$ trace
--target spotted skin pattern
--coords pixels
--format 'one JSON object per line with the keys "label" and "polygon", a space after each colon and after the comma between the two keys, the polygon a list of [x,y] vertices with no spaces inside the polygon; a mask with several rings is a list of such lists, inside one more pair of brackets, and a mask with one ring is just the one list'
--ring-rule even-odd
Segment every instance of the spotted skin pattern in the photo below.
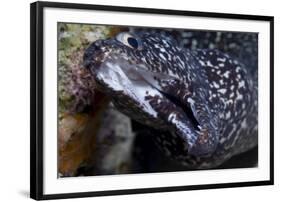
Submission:
{"label": "spotted skin pattern", "polygon": [[256,146],[258,138],[257,133],[257,82],[254,76],[250,73],[242,62],[216,49],[188,49],[180,46],[178,41],[171,35],[142,31],[131,33],[119,33],[115,38],[104,40],[99,40],[91,44],[84,54],[84,66],[90,70],[96,83],[97,88],[108,95],[117,109],[137,121],[151,128],[153,136],[158,146],[163,153],[189,168],[203,169],[217,167],[233,156],[246,151]]}

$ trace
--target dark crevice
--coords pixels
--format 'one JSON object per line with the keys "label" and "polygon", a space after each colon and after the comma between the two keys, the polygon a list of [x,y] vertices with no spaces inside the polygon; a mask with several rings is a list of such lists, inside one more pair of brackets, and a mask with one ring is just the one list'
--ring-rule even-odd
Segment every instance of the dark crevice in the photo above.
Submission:
{"label": "dark crevice", "polygon": [[158,91],[162,94],[167,98],[167,99],[178,107],[182,109],[185,113],[186,115],[189,119],[196,130],[200,131],[200,128],[197,126],[200,125],[193,113],[190,105],[188,102],[184,103],[180,102],[182,101],[180,100],[176,97],[172,95],[159,90]]}

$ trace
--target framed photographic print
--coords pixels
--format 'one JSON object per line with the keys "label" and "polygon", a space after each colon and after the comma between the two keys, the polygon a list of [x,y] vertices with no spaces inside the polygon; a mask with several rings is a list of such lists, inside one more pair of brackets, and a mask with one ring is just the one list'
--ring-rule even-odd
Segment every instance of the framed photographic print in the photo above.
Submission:
{"label": "framed photographic print", "polygon": [[170,10],[48,2],[36,2],[31,5],[31,197],[38,200],[109,195],[175,191],[246,186],[269,185],[273,184],[273,31],[273,16],[264,16]]}

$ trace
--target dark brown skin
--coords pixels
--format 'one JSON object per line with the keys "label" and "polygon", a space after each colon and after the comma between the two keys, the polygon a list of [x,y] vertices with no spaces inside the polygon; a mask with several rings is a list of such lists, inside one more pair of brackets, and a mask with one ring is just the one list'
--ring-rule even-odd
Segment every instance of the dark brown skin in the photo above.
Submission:
{"label": "dark brown skin", "polygon": [[192,168],[210,168],[218,166],[234,155],[248,150],[257,145],[257,87],[252,77],[247,71],[242,63],[227,55],[215,50],[205,50],[191,51],[187,49],[180,48],[172,37],[145,32],[143,33],[121,33],[115,38],[94,42],[86,51],[84,57],[85,66],[90,69],[100,89],[110,97],[117,109],[133,119],[157,130],[156,140],[165,153],[185,165]]}

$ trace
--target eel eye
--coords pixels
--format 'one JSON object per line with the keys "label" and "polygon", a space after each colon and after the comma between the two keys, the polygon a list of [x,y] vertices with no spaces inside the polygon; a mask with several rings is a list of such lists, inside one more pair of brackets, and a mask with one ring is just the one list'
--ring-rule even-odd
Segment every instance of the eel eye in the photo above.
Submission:
{"label": "eel eye", "polygon": [[129,33],[128,33],[124,32],[126,33],[121,33],[117,35],[116,39],[127,46],[134,49],[138,49],[140,50],[142,46],[141,45],[140,39],[133,35]]}

